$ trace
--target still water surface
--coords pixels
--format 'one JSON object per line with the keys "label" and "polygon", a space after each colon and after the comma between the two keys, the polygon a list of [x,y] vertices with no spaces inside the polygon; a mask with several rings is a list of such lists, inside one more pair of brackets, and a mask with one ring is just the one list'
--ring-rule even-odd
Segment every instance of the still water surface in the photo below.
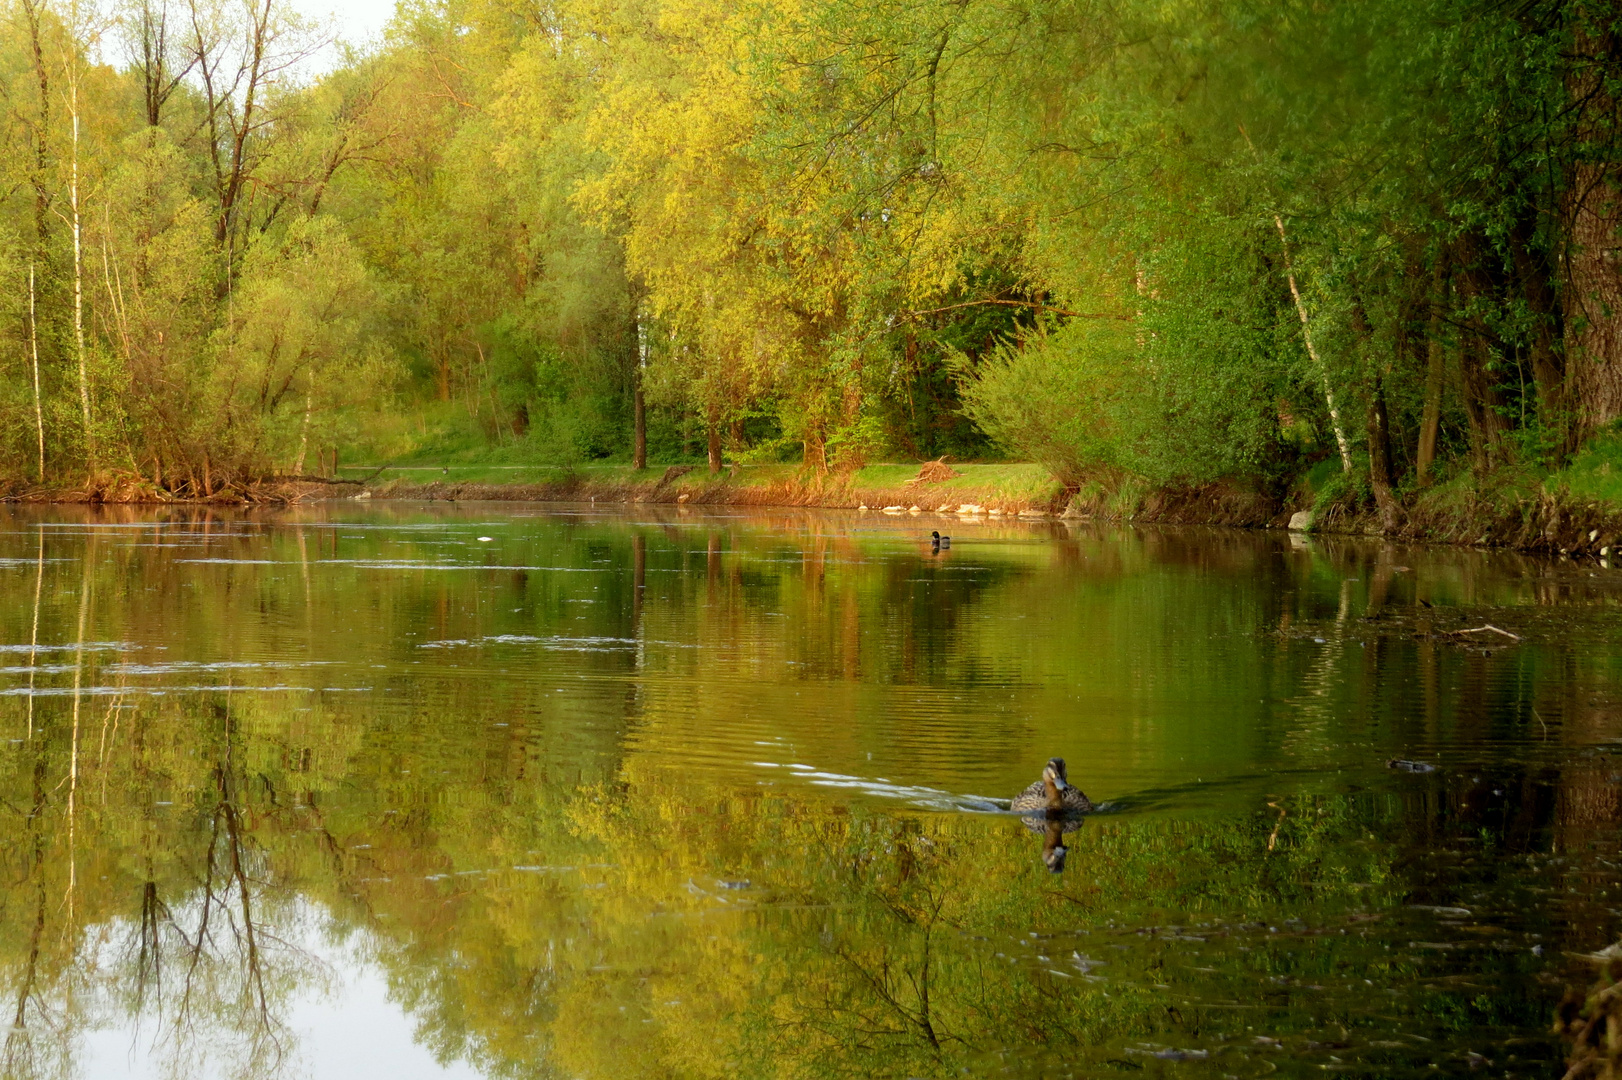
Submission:
{"label": "still water surface", "polygon": [[[918,540],[944,520],[782,512],[723,513],[341,503],[267,514],[187,510],[4,510],[0,532],[0,999],[7,1028],[0,1076],[360,1077],[1295,1076],[1561,1075],[1564,1049],[1549,1024],[1561,994],[1596,977],[1582,957],[1617,940],[1622,883],[1621,571],[1493,554],[1230,532],[951,522],[948,552]],[[1055,754],[1102,810],[1070,835],[1063,874],[1042,865],[1043,837],[1001,808]],[[1524,638],[1445,632],[1491,623]]]}

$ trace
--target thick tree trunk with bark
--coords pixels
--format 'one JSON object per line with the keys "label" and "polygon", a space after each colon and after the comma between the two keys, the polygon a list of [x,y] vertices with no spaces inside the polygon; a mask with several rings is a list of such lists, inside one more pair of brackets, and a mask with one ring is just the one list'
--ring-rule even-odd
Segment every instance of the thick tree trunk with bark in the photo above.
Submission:
{"label": "thick tree trunk with bark", "polygon": [[1565,361],[1569,392],[1579,436],[1622,416],[1622,267],[1619,263],[1619,229],[1622,223],[1622,168],[1616,160],[1614,129],[1618,105],[1606,86],[1607,69],[1614,65],[1617,42],[1609,27],[1579,7],[1568,92],[1579,113],[1576,126],[1579,155],[1565,199],[1565,217],[1570,230],[1567,260],[1568,293],[1565,299]]}
{"label": "thick tree trunk with bark", "polygon": [[1576,171],[1571,211],[1571,253],[1569,258],[1572,318],[1567,324],[1566,345],[1570,365],[1571,387],[1581,428],[1588,432],[1622,416],[1622,277],[1618,263],[1618,229],[1622,224],[1622,203],[1617,193],[1618,172],[1611,166],[1581,165]]}

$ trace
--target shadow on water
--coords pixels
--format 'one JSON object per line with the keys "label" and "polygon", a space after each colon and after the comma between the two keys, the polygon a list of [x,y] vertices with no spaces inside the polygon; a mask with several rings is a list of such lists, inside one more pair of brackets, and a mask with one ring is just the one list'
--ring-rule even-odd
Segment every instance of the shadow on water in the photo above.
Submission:
{"label": "shadow on water", "polygon": [[[1499,555],[1204,530],[1157,531],[803,512],[320,504],[270,516],[192,508],[8,510],[0,522],[0,991],[8,1020],[0,1076],[622,1075],[630,1043],[644,1071],[676,1076],[1436,1075],[1603,1075],[1613,1050],[1622,865],[1622,592],[1606,568]],[[1100,807],[1086,816],[1020,817],[1007,804],[1056,753]]]}

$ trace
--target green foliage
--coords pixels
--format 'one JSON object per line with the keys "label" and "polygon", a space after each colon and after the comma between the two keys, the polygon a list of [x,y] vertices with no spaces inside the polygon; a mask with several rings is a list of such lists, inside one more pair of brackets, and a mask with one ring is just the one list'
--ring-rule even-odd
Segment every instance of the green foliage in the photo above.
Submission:
{"label": "green foliage", "polygon": [[[0,33],[9,196],[0,203],[0,333],[12,358],[0,376],[0,459],[16,477],[37,474],[39,424],[55,479],[119,471],[180,493],[323,461],[330,446],[372,456],[432,417],[415,442],[562,462],[628,458],[639,390],[654,456],[777,460],[794,451],[815,471],[882,458],[1001,455],[1042,461],[1071,489],[1094,476],[1155,487],[1234,479],[1275,493],[1327,454],[1355,461],[1373,498],[1418,490],[1419,444],[1438,447],[1430,468],[1555,467],[1622,408],[1616,271],[1601,254],[1622,220],[1596,193],[1615,188],[1617,67],[1599,13],[1566,0],[1514,11],[1467,0],[1202,5],[1056,0],[1036,15],[996,1],[575,1],[540,10],[502,0],[432,0],[402,7],[386,40],[306,85],[286,77],[310,30],[275,0],[260,16],[214,7],[161,61],[142,4],[120,10],[128,67],[97,66],[87,30],[34,5],[14,5]],[[233,98],[211,82],[172,78],[202,49],[237,74]],[[60,90],[71,79],[78,122],[68,123]]]}

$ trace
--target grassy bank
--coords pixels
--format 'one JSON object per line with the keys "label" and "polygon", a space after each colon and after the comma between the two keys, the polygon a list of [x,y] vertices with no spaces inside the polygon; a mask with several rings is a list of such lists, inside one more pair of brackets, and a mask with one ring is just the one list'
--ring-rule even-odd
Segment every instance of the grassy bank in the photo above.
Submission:
{"label": "grassy bank", "polygon": [[709,505],[792,506],[903,511],[911,510],[1080,517],[1124,522],[1264,528],[1298,527],[1311,532],[1379,536],[1403,540],[1488,546],[1607,558],[1622,540],[1622,432],[1595,438],[1558,471],[1508,465],[1486,473],[1461,468],[1425,487],[1398,491],[1402,507],[1395,529],[1385,527],[1367,490],[1328,460],[1299,475],[1283,495],[1227,482],[1194,487],[1151,487],[1128,479],[1089,483],[1069,492],[1043,466],[1029,463],[954,463],[949,470],[909,463],[874,464],[851,473],[819,475],[794,464],[736,464],[712,476],[702,464],[661,465],[638,471],[626,464],[592,463],[566,467],[521,463],[499,454],[480,460],[342,465],[336,479],[283,478],[224,488],[209,500],[178,500],[147,485],[113,479],[82,490],[12,488],[0,497],[15,501],[153,503],[172,502],[271,503],[354,497],[435,501],[583,501]]}
{"label": "grassy bank", "polygon": [[875,464],[848,474],[815,475],[795,465],[738,465],[713,475],[701,466],[679,465],[636,470],[627,465],[588,465],[569,468],[483,464],[430,466],[346,467],[342,470],[349,477],[369,476],[366,488],[371,497],[470,500],[588,500],[709,504],[807,506],[842,508],[955,510],[967,506],[998,514],[1058,514],[1067,510],[1067,493],[1042,466],[1026,463],[955,464],[952,477],[921,481],[919,464]]}
{"label": "grassy bank", "polygon": [[1411,484],[1395,493],[1401,506],[1393,527],[1383,520],[1361,475],[1344,473],[1335,459],[1327,459],[1296,477],[1282,496],[1227,484],[1190,488],[1147,488],[1130,481],[1084,486],[1070,504],[1092,516],[1110,519],[1177,524],[1221,524],[1245,527],[1296,527],[1309,532],[1375,536],[1412,541],[1502,547],[1560,555],[1611,556],[1622,540],[1622,433],[1605,433],[1591,440],[1558,471],[1516,463],[1481,472],[1461,465],[1422,486]]}

